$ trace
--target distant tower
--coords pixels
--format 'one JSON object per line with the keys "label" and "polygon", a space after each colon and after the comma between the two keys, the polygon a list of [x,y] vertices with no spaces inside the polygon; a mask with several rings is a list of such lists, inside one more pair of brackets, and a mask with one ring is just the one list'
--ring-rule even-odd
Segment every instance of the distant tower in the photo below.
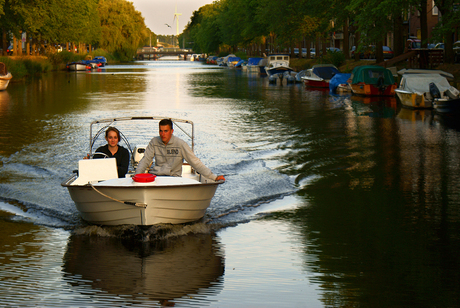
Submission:
{"label": "distant tower", "polygon": [[175,10],[174,19],[178,19],[176,21],[176,34],[178,37],[179,33],[179,16],[183,14],[181,13],[177,13],[177,5],[176,3]]}

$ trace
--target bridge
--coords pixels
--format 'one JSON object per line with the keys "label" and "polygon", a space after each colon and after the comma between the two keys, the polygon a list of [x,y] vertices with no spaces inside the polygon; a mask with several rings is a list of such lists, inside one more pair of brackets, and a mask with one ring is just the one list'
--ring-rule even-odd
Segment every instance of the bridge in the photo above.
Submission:
{"label": "bridge", "polygon": [[137,51],[137,59],[141,60],[145,60],[145,59],[149,60],[151,59],[155,60],[163,56],[183,56],[183,59],[186,60],[188,54],[194,53],[190,50],[177,48],[164,48],[146,47],[142,47],[144,48],[139,48]]}

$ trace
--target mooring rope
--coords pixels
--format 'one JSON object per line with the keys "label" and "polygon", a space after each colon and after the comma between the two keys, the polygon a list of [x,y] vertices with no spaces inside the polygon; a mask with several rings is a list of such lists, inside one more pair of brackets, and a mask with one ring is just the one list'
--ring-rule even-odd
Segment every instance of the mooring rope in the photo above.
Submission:
{"label": "mooring rope", "polygon": [[101,192],[97,189],[90,183],[88,183],[95,191],[105,197],[117,202],[121,203],[138,207],[145,208],[147,207],[147,204],[143,203],[139,203],[126,201],[119,200],[105,194]]}

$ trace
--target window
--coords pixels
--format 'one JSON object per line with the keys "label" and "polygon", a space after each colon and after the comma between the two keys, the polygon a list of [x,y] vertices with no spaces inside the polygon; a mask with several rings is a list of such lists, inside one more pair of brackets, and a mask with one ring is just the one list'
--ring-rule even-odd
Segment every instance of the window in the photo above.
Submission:
{"label": "window", "polygon": [[434,0],[432,0],[432,15],[437,15],[439,14],[438,9],[435,5],[435,4]]}

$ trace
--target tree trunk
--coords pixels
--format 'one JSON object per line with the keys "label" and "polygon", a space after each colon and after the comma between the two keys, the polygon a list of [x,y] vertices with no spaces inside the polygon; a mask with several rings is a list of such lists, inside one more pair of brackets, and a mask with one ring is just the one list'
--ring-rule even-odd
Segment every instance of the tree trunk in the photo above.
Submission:
{"label": "tree trunk", "polygon": [[349,21],[350,20],[346,19],[343,26],[343,54],[345,55],[345,59],[349,59],[350,58],[349,51],[350,50],[349,43],[349,31],[348,27]]}
{"label": "tree trunk", "polygon": [[315,51],[315,58],[319,58],[320,50],[320,38],[319,33],[316,34]]}
{"label": "tree trunk", "polygon": [[10,47],[6,44],[8,44],[7,39],[7,33],[3,28],[2,31],[2,55],[5,56],[7,55],[7,48]]}
{"label": "tree trunk", "polygon": [[376,42],[376,48],[375,52],[376,58],[376,63],[380,63],[384,61],[383,54],[383,40],[381,40]]}
{"label": "tree trunk", "polygon": [[16,37],[14,35],[13,40],[13,55],[16,56],[17,54],[18,46]]}
{"label": "tree trunk", "polygon": [[428,12],[427,11],[427,1],[421,0],[420,20],[421,34],[421,48],[427,48],[428,41],[427,16]]}
{"label": "tree trunk", "polygon": [[327,39],[324,37],[322,37],[322,56],[325,56],[327,53],[326,45]]}
{"label": "tree trunk", "polygon": [[360,32],[356,31],[355,32],[355,47],[354,60],[359,61],[360,59],[360,51],[359,53],[358,49],[360,42]]}
{"label": "tree trunk", "polygon": [[394,44],[393,48],[394,54],[395,57],[400,55],[404,53],[405,43],[404,39],[403,26],[403,20],[402,15],[400,15],[395,17],[394,22]]}

